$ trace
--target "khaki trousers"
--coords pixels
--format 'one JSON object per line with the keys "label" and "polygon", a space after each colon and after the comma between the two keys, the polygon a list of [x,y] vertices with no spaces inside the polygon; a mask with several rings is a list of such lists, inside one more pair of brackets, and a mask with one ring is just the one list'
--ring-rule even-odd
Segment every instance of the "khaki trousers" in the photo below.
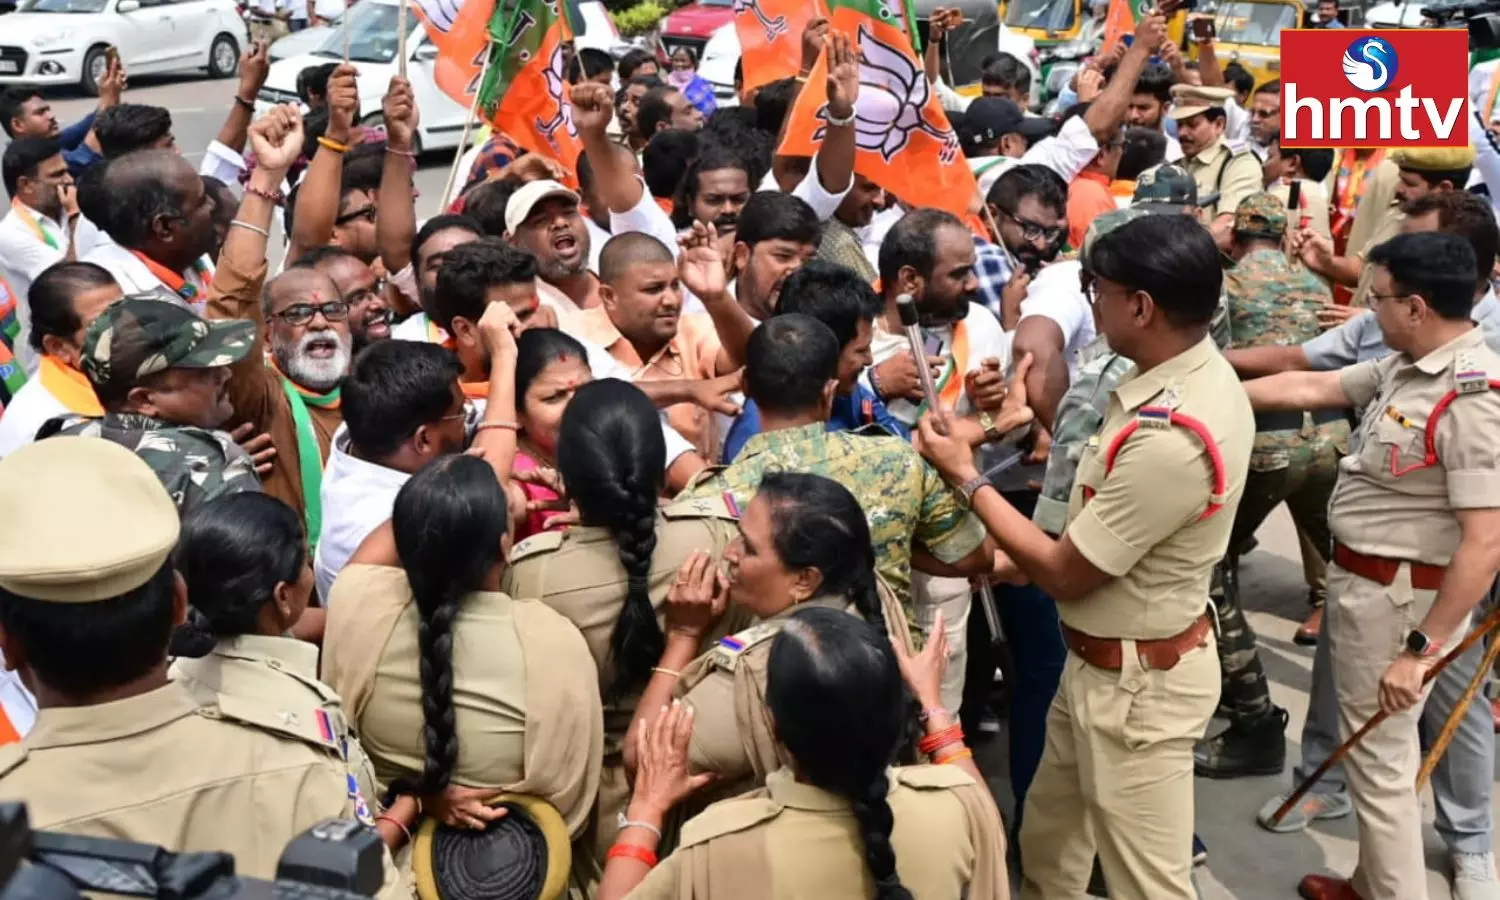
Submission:
{"label": "khaki trousers", "polygon": [[970,583],[968,579],[940,577],[913,571],[914,618],[925,639],[930,633],[938,610],[943,614],[948,644],[948,659],[941,687],[941,695],[944,708],[956,714],[962,704],[967,658],[967,623],[971,605]]}
{"label": "khaki trousers", "polygon": [[[1364,900],[1426,900],[1427,895],[1421,826],[1421,806],[1414,782],[1420,763],[1417,726],[1428,694],[1424,692],[1422,702],[1387,719],[1352,748],[1344,762],[1349,791],[1357,815],[1359,858],[1350,882]],[[1346,739],[1379,711],[1378,692],[1382,675],[1402,651],[1406,634],[1422,620],[1435,600],[1436,592],[1413,590],[1408,566],[1402,565],[1393,584],[1385,586],[1329,564],[1329,597],[1325,613],[1337,691],[1341,739]],[[1461,640],[1468,623],[1449,642]]]}
{"label": "khaki trousers", "polygon": [[1045,752],[1030,791],[1019,841],[1025,865],[1021,896],[1046,900],[1073,900],[1084,895],[1096,851],[1113,900],[1194,900],[1196,893],[1191,880],[1191,847],[1194,817],[1193,745],[1202,737],[1218,702],[1220,686],[1219,658],[1210,633],[1207,646],[1188,651],[1171,671],[1144,671],[1129,640],[1124,647],[1125,668],[1118,672],[1095,668],[1070,651],[1048,719]]}

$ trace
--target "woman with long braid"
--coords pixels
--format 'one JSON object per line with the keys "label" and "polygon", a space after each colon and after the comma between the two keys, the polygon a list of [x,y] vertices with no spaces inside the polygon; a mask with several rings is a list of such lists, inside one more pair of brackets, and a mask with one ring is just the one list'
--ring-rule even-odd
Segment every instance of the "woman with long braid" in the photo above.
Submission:
{"label": "woman with long braid", "polygon": [[602,748],[601,713],[591,657],[577,630],[558,614],[535,600],[513,599],[501,590],[507,500],[490,465],[472,455],[440,457],[416,474],[396,494],[392,519],[365,540],[333,585],[323,659],[323,677],[337,689],[374,765],[381,788],[422,796],[426,810],[450,826],[480,829],[501,816],[487,801],[501,791],[540,799],[556,809],[575,840],[586,831],[594,806]]}
{"label": "woman with long braid", "polygon": [[891,768],[904,741],[914,692],[920,702],[936,702],[947,646],[941,631],[915,660],[893,645],[884,629],[842,611],[826,608],[803,608],[792,615],[770,646],[766,701],[778,735],[791,759],[767,777],[764,789],[715,804],[683,825],[679,847],[657,867],[657,833],[667,813],[711,777],[690,774],[688,759],[695,715],[691,706],[676,701],[638,731],[635,789],[618,842],[611,850],[597,900],[673,900],[732,897],[742,900],[809,897],[872,898],[879,900],[1003,900],[1009,896],[1002,827],[993,800],[945,713],[930,710],[924,747],[937,746],[936,757],[956,764]]}
{"label": "woman with long braid", "polygon": [[[557,441],[557,470],[582,526],[534,535],[514,547],[502,590],[513,597],[538,598],[575,624],[582,633],[596,664],[604,707],[604,769],[601,777],[596,832],[599,856],[613,841],[628,794],[620,747],[640,697],[666,644],[662,607],[677,573],[696,550],[706,553],[716,565],[735,535],[735,513],[719,498],[659,506],[665,467],[665,445],[655,407],[638,388],[622,380],[604,379],[580,386],[564,413]],[[703,639],[704,649],[738,624],[727,620]]]}
{"label": "woman with long braid", "polygon": [[[639,728],[675,696],[695,709],[690,758],[694,770],[718,775],[713,794],[724,798],[761,786],[769,774],[789,762],[765,706],[767,665],[772,641],[798,609],[820,607],[847,611],[891,633],[892,639],[910,646],[910,636],[898,600],[877,578],[868,524],[860,506],[849,490],[833,480],[812,474],[779,472],[766,475],[739,523],[739,536],[725,553],[728,575],[716,578],[705,555],[696,555],[685,566],[669,594],[667,608],[668,640],[637,710],[631,731]],[[698,639],[725,610],[725,599],[756,617],[758,624],[723,639],[707,653],[698,654]],[[626,765],[633,770],[636,762],[629,736],[624,744]]]}

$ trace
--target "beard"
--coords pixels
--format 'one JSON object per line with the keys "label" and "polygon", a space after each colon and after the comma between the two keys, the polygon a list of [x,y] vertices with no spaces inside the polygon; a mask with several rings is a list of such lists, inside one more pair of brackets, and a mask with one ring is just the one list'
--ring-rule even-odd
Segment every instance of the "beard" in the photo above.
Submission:
{"label": "beard", "polygon": [[925,327],[942,327],[952,325],[964,320],[968,315],[970,304],[977,300],[977,296],[972,294],[963,294],[946,303],[935,303],[929,299],[924,298],[918,302],[919,324]]}
{"label": "beard", "polygon": [[[273,355],[279,368],[296,383],[312,391],[323,393],[331,390],[340,383],[347,373],[352,355],[352,339],[329,330],[305,333],[294,347],[278,346],[273,348]],[[311,352],[313,347],[329,344],[334,344],[334,352],[326,357],[312,357]]]}
{"label": "beard", "polygon": [[556,256],[546,260],[538,257],[538,272],[544,281],[552,282],[564,278],[579,275],[587,269],[587,256],[580,254],[579,258],[571,262],[566,262]]}

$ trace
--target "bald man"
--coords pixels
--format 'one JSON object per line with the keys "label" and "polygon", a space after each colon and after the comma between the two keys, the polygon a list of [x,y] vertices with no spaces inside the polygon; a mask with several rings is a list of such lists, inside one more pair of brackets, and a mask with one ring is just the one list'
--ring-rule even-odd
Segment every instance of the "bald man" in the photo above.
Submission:
{"label": "bald man", "polygon": [[[261,292],[258,312],[256,347],[232,369],[229,389],[236,416],[233,424],[249,423],[255,432],[269,435],[276,453],[272,469],[264,479],[264,491],[283,500],[304,515],[310,545],[315,548],[321,521],[321,472],[329,453],[333,435],[343,421],[339,388],[348,371],[352,354],[348,304],[328,274],[313,268],[292,268],[266,283]],[[210,303],[209,318],[227,318],[218,303]]]}
{"label": "bald man", "polygon": [[97,242],[82,260],[98,264],[110,272],[126,294],[148,293],[164,289],[198,312],[202,309],[213,267],[208,255],[215,243],[213,216],[215,205],[201,177],[187,161],[174,150],[140,150],[109,161],[98,189],[105,209],[100,223],[112,240]]}

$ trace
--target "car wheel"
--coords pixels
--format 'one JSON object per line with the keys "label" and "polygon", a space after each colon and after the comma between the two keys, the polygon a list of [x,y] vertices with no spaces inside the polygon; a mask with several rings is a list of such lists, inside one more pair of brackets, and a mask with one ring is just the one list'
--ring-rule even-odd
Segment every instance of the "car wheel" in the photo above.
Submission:
{"label": "car wheel", "polygon": [[[360,125],[370,128],[384,128],[385,123],[383,113],[373,113],[360,120]],[[413,134],[413,145],[412,150],[415,155],[420,156],[423,152],[422,139],[419,131]]]}
{"label": "car wheel", "polygon": [[216,36],[210,48],[208,70],[210,77],[220,79],[232,77],[238,70],[240,50],[236,40],[229,34],[222,33]]}
{"label": "car wheel", "polygon": [[100,92],[99,84],[107,68],[106,47],[102,45],[91,48],[86,55],[84,60],[80,82],[81,89],[89,96],[98,96]]}

